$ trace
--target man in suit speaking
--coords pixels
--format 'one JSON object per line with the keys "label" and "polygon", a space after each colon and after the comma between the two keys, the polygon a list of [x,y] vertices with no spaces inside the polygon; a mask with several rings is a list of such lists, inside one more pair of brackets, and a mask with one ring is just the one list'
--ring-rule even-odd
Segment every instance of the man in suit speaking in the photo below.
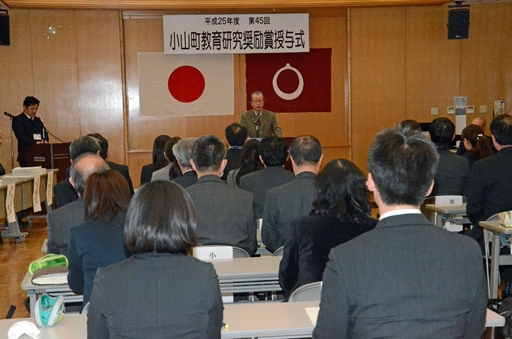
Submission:
{"label": "man in suit speaking", "polygon": [[263,108],[265,100],[262,92],[256,91],[251,94],[250,99],[251,105],[253,109],[242,114],[240,124],[245,127],[249,138],[262,138],[270,136],[282,137],[282,133],[274,113]]}
{"label": "man in suit speaking", "polygon": [[481,338],[484,331],[487,299],[487,290],[480,248],[474,240],[432,225],[421,213],[419,208],[425,198],[432,190],[439,157],[434,145],[421,133],[396,129],[379,133],[370,149],[368,157],[368,189],[373,192],[380,214],[380,220],[374,229],[331,250],[324,274],[319,314],[313,338]]}
{"label": "man in suit speaking", "polygon": [[18,141],[18,155],[17,160],[21,167],[27,167],[26,156],[26,150],[28,147],[48,141],[48,137],[42,121],[39,117],[36,117],[40,101],[32,96],[27,96],[23,102],[23,113],[22,113],[12,119],[12,129]]}

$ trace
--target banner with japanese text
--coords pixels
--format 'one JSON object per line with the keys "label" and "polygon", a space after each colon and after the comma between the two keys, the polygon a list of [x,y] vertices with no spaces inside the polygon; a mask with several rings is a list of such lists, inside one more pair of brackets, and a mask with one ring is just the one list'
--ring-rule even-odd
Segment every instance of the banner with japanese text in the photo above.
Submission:
{"label": "banner with japanese text", "polygon": [[222,14],[218,15],[163,15],[164,37],[164,54],[241,54],[264,53],[292,53],[309,51],[309,14]]}

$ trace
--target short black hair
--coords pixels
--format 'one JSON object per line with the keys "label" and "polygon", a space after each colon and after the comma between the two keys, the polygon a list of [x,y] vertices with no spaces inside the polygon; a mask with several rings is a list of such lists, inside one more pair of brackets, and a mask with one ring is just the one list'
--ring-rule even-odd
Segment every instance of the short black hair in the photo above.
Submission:
{"label": "short black hair", "polygon": [[492,121],[490,127],[492,133],[497,143],[502,146],[507,145],[512,145],[512,117],[508,115],[504,114],[496,117]]}
{"label": "short black hair", "polygon": [[411,119],[408,119],[401,121],[399,125],[401,129],[405,132],[406,132],[409,130],[415,130],[421,132],[421,125],[415,120]]}
{"label": "short black hair", "polygon": [[439,155],[433,143],[421,133],[410,131],[405,131],[398,128],[384,130],[377,135],[369,151],[368,160],[368,170],[371,174],[383,202],[387,205],[405,205],[420,206],[423,202],[430,186],[434,180],[438,165]]}
{"label": "short black hair", "polygon": [[109,148],[108,142],[101,134],[97,133],[91,133],[86,136],[89,136],[95,138],[98,142],[100,146],[100,151],[99,155],[104,159],[106,159],[108,155],[108,146]]}
{"label": "short black hair", "polygon": [[430,125],[429,130],[431,141],[435,144],[438,149],[447,149],[451,147],[455,131],[455,126],[452,121],[444,117],[440,117],[433,120]]}
{"label": "short black hair", "polygon": [[192,158],[194,162],[196,169],[203,172],[208,171],[214,171],[219,169],[226,154],[226,147],[224,143],[217,137],[213,135],[204,135],[197,139],[194,144],[192,150]]}
{"label": "short black hair", "polygon": [[315,177],[315,182],[318,194],[316,198],[313,202],[313,214],[324,215],[335,215],[339,220],[360,223],[367,222],[370,218],[371,212],[371,208],[368,200],[369,192],[366,186],[366,178],[362,171],[354,164],[348,160],[344,159],[334,159],[327,163],[327,164],[319,175]]}
{"label": "short black hair", "polygon": [[322,148],[318,139],[313,136],[304,135],[294,138],[290,145],[289,153],[292,158],[297,165],[315,164],[319,162],[322,155]]}
{"label": "short black hair", "polygon": [[247,130],[245,127],[238,123],[233,123],[229,125],[228,125],[225,130],[225,136],[230,146],[243,146],[244,143],[247,138]]}
{"label": "short black hair", "polygon": [[23,104],[23,106],[27,107],[35,105],[39,105],[40,103],[40,101],[36,98],[32,96],[28,96],[24,99]]}
{"label": "short black hair", "polygon": [[129,255],[144,253],[168,253],[189,255],[194,247],[198,245],[196,233],[196,214],[191,198],[185,190],[175,183],[168,181],[154,181],[144,185],[133,195],[127,214],[124,236],[126,247]]}
{"label": "short black hair", "polygon": [[101,147],[98,140],[96,138],[89,136],[80,136],[72,141],[69,147],[70,157],[73,162],[76,161],[77,157],[83,154],[90,153],[96,153],[101,150]]}
{"label": "short black hair", "polygon": [[283,166],[288,156],[288,146],[286,142],[282,139],[278,137],[269,136],[264,138],[260,141],[260,145],[259,151],[265,166],[269,167],[278,166]]}

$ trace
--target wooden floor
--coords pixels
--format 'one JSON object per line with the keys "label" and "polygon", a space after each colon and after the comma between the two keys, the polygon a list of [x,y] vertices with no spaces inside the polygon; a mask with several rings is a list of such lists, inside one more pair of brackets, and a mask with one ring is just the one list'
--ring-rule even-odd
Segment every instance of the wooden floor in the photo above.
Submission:
{"label": "wooden floor", "polygon": [[[25,242],[15,243],[13,239],[3,238],[3,243],[0,248],[0,319],[4,319],[11,305],[17,306],[13,318],[29,317],[29,313],[24,305],[24,301],[27,297],[27,291],[22,291],[20,285],[22,280],[28,269],[29,263],[45,255],[41,251],[42,242],[47,238],[46,219],[33,219],[32,227],[28,228],[22,229],[23,232],[28,232]],[[3,225],[3,219],[0,224]]]}

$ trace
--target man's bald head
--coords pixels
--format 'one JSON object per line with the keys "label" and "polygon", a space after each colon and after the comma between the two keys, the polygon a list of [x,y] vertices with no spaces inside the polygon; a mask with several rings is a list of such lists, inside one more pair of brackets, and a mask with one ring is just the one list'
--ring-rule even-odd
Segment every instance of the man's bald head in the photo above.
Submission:
{"label": "man's bald head", "polygon": [[471,124],[480,126],[485,133],[486,130],[486,120],[484,118],[480,117],[477,117],[472,120]]}
{"label": "man's bald head", "polygon": [[85,183],[88,177],[93,173],[100,173],[110,168],[105,161],[105,160],[98,155],[93,153],[86,153],[77,157],[74,161],[71,167],[70,174],[70,182],[80,196],[84,194],[83,193],[85,188]]}

